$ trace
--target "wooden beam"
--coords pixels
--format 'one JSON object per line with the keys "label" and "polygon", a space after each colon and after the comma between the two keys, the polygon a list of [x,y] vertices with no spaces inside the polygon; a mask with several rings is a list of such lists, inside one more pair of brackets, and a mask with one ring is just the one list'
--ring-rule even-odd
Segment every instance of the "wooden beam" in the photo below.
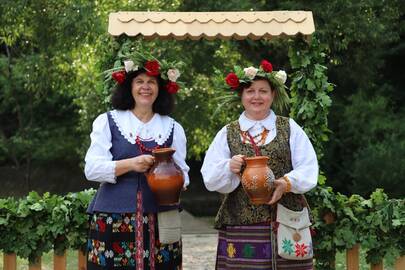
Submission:
{"label": "wooden beam", "polygon": [[53,269],[56,270],[66,270],[67,261],[66,256],[66,250],[63,255],[58,255],[54,253],[54,265]]}
{"label": "wooden beam", "polygon": [[360,246],[361,245],[357,244],[352,247],[352,248],[347,250],[346,253],[346,269],[349,270],[359,270],[359,254]]}
{"label": "wooden beam", "polygon": [[87,262],[85,254],[80,250],[78,250],[78,270],[86,270],[87,268]]}
{"label": "wooden beam", "polygon": [[400,257],[396,260],[396,262],[394,268],[396,270],[404,270],[405,268],[405,255]]}
{"label": "wooden beam", "polygon": [[17,258],[15,253],[4,253],[3,256],[3,262],[4,270],[16,270],[17,268]]}

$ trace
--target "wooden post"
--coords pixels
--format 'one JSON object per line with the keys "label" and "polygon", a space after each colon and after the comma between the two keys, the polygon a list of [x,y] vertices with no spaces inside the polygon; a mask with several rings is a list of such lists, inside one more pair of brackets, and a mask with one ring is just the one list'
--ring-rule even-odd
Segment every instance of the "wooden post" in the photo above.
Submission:
{"label": "wooden post", "polygon": [[401,270],[405,269],[405,255],[400,257],[396,260],[394,268],[396,270]]}
{"label": "wooden post", "polygon": [[87,268],[87,263],[85,254],[80,250],[78,250],[78,270],[86,270]]}
{"label": "wooden post", "polygon": [[38,258],[37,258],[35,262],[29,262],[29,268],[27,269],[32,270],[41,270],[41,257],[40,257]]}
{"label": "wooden post", "polygon": [[360,246],[361,245],[357,244],[350,249],[346,250],[346,269],[349,270],[359,270],[359,252]]}
{"label": "wooden post", "polygon": [[4,270],[15,270],[17,269],[16,264],[17,266],[16,260],[17,262],[17,258],[15,253],[4,253],[3,256],[4,256],[3,259]]}
{"label": "wooden post", "polygon": [[63,255],[58,255],[54,253],[54,265],[53,269],[56,270],[66,270],[67,261],[66,258],[66,252],[65,250]]}
{"label": "wooden post", "polygon": [[371,264],[371,268],[369,269],[374,270],[383,270],[383,262],[381,262],[377,264]]}

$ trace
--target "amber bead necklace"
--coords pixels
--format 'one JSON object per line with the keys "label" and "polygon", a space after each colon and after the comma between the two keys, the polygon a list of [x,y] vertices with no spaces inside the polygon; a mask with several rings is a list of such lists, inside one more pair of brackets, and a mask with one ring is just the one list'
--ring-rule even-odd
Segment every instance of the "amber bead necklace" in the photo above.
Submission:
{"label": "amber bead necklace", "polygon": [[262,132],[254,136],[252,136],[250,135],[248,131],[241,131],[242,142],[245,144],[248,142],[251,143],[251,141],[250,137],[252,137],[252,138],[256,145],[264,145],[267,137],[269,133],[269,130],[265,129]]}

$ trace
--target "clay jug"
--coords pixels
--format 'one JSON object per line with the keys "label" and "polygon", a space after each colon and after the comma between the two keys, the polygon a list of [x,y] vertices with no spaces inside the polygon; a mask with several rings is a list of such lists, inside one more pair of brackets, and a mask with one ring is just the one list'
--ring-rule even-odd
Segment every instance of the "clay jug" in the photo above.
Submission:
{"label": "clay jug", "polygon": [[179,199],[181,191],[183,187],[184,182],[184,178],[183,173],[179,166],[174,162],[172,157],[175,151],[173,148],[160,148],[152,151],[152,154],[155,158],[155,163],[151,168],[146,174],[148,184],[156,199],[159,205],[174,205],[179,203]]}
{"label": "clay jug", "polygon": [[249,198],[251,203],[256,205],[260,204],[264,204],[268,203],[271,199],[272,194],[274,189],[274,183],[275,177],[271,169],[267,166],[267,162],[269,158],[266,156],[256,156],[254,157],[245,157],[246,167],[242,175],[242,185]]}

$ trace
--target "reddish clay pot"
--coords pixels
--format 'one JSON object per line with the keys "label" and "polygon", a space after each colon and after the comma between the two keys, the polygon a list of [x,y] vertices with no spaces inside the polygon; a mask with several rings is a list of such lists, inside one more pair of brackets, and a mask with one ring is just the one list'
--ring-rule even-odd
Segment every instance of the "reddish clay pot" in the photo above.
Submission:
{"label": "reddish clay pot", "polygon": [[153,151],[152,153],[155,158],[155,163],[146,175],[148,184],[156,199],[159,205],[171,205],[178,204],[181,191],[183,187],[184,183],[184,178],[183,173],[179,166],[174,162],[172,156],[175,151],[173,148],[161,148]]}
{"label": "reddish clay pot", "polygon": [[244,158],[246,163],[246,167],[242,175],[242,185],[249,198],[251,203],[256,205],[260,204],[264,204],[268,203],[271,199],[274,188],[274,183],[275,177],[271,169],[267,166],[267,162],[269,158],[266,156],[257,156],[253,157],[248,157]]}

